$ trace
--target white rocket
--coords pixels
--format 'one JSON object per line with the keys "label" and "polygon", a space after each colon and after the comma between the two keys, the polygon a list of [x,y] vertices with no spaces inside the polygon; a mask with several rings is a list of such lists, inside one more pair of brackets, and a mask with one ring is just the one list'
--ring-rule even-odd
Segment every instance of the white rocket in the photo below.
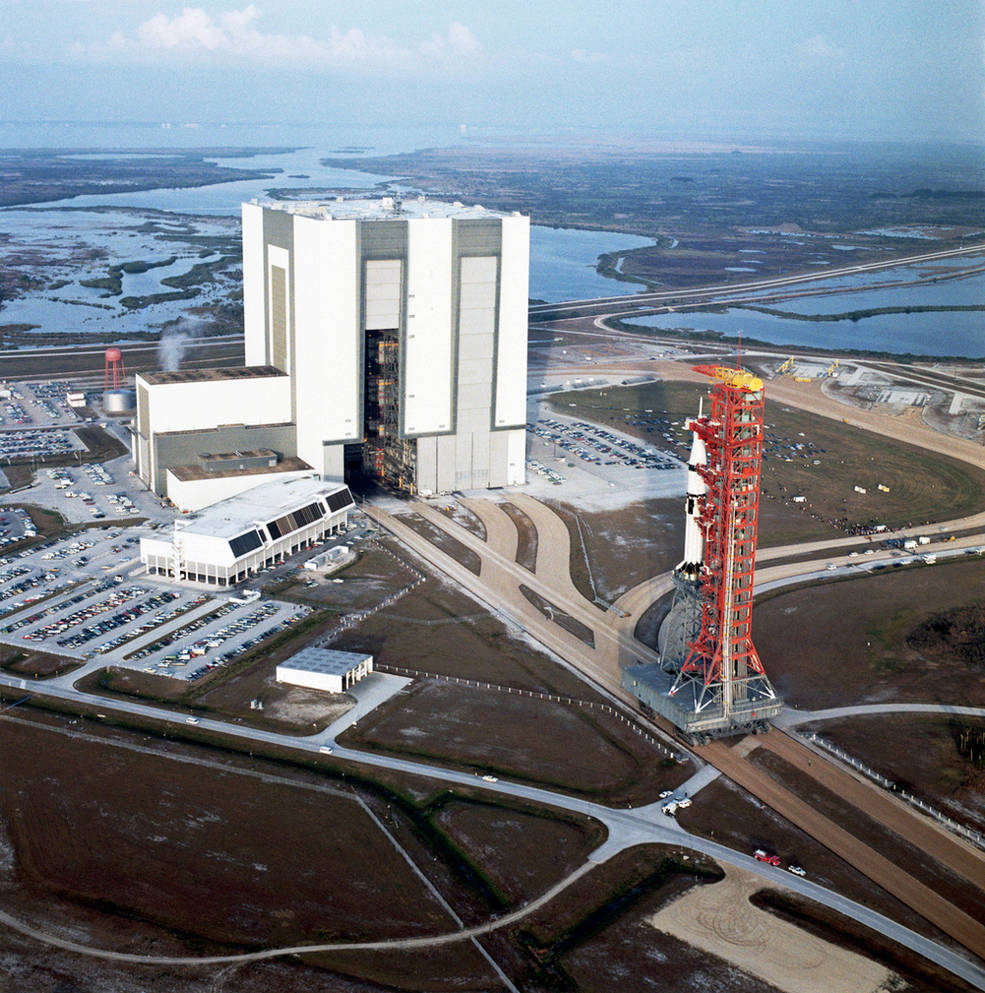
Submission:
{"label": "white rocket", "polygon": [[689,421],[688,425],[692,430],[692,444],[688,462],[685,527],[684,558],[675,568],[675,573],[693,582],[697,582],[704,552],[704,541],[698,518],[701,511],[700,504],[707,491],[707,487],[698,470],[707,465],[707,455],[704,443],[694,429],[695,421]]}

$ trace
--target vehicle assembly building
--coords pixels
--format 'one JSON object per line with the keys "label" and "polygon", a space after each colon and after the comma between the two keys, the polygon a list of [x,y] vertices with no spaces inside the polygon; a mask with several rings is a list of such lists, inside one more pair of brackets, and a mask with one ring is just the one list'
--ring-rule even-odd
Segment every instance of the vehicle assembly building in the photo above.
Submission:
{"label": "vehicle assembly building", "polygon": [[[322,478],[339,482],[375,480],[412,494],[513,485],[524,481],[529,218],[418,198],[407,202],[387,199],[253,203],[243,204],[245,367],[138,375],[134,453],[139,475],[151,489],[185,509],[195,509],[256,484],[263,475],[314,471]],[[274,461],[231,469],[237,452],[274,452]]]}
{"label": "vehicle assembly building", "polygon": [[312,477],[309,470],[308,478],[283,480],[255,487],[199,514],[175,521],[173,532],[166,536],[140,538],[140,557],[150,574],[166,576],[173,579],[224,587],[243,581],[268,565],[280,561],[308,544],[340,531],[347,524],[348,514],[355,504],[348,487],[342,484],[329,484]]}
{"label": "vehicle assembly building", "polygon": [[751,627],[763,436],[764,390],[762,380],[739,369],[702,366],[696,370],[712,377],[711,413],[688,422],[694,437],[689,463],[684,559],[675,570],[675,602],[666,624],[671,630],[664,639],[661,664],[631,666],[623,672],[622,683],[644,706],[664,716],[697,740],[762,727],[782,709],[751,639]]}

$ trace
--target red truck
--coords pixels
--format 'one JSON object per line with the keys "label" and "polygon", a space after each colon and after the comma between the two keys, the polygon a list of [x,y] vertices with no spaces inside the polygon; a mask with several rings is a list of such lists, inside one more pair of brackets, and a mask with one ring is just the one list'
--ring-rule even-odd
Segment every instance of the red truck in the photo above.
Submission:
{"label": "red truck", "polygon": [[756,860],[767,863],[774,866],[781,866],[781,861],[778,855],[769,854],[760,848],[754,851],[754,856]]}

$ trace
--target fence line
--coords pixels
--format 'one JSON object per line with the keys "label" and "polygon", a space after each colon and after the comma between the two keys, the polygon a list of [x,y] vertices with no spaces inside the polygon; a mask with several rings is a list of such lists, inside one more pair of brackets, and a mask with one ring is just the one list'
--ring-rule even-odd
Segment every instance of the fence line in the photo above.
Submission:
{"label": "fence line", "polygon": [[417,678],[426,678],[479,689],[489,690],[536,699],[570,705],[607,714],[618,719],[668,757],[676,761],[682,761],[681,757],[667,748],[664,744],[616,708],[604,702],[589,701],[558,694],[548,693],[449,675],[415,670],[388,664],[378,664],[373,667],[382,672]]}
{"label": "fence line", "polygon": [[831,742],[824,740],[815,732],[808,732],[803,735],[815,744],[830,752],[870,779],[935,819],[953,832],[963,836],[981,848],[985,848],[985,835],[956,821],[921,798],[897,786],[897,784]]}
{"label": "fence line", "polygon": [[410,572],[414,578],[410,583],[367,609],[348,613],[342,617],[330,633],[321,638],[316,644],[322,646],[329,643],[342,632],[366,620],[384,608],[392,604],[403,597],[425,581],[426,576],[419,570],[385,546],[374,541],[371,546],[388,555],[404,569]]}

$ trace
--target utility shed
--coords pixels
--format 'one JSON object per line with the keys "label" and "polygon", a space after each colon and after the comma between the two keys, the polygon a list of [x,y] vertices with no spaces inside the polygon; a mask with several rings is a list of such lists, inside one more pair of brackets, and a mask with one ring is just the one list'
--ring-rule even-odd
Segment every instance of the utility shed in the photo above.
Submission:
{"label": "utility shed", "polygon": [[373,670],[373,655],[309,647],[304,649],[276,667],[276,681],[334,693],[343,693]]}

